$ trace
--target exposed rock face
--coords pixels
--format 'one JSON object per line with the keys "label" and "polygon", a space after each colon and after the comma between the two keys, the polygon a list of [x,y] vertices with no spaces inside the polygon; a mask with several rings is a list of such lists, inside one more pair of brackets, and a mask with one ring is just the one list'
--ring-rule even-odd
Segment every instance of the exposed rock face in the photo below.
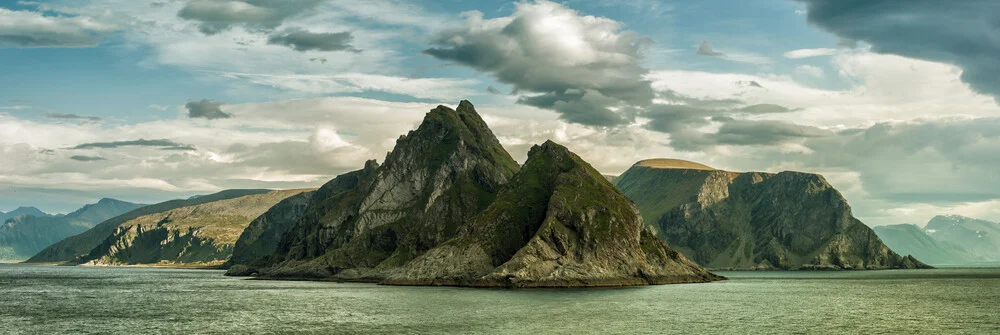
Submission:
{"label": "exposed rock face", "polygon": [[342,280],[379,281],[395,269],[442,242],[455,236],[458,229],[468,218],[486,208],[494,199],[498,191],[518,169],[517,164],[503,148],[469,102],[463,100],[456,110],[440,106],[429,112],[417,129],[398,139],[395,147],[381,166],[370,160],[362,170],[339,176],[319,190],[313,197],[305,215],[283,238],[275,254],[253,264],[265,277],[301,278],[329,278]]}
{"label": "exposed rock face", "polygon": [[305,212],[311,198],[315,191],[301,193],[287,198],[279,202],[251,222],[247,228],[241,233],[234,246],[232,256],[226,263],[227,267],[238,264],[245,264],[273,253],[276,249],[281,238],[287,230],[299,220]]}
{"label": "exposed rock face", "polygon": [[67,237],[82,233],[100,222],[143,206],[143,204],[138,204],[117,200],[105,198],[94,204],[88,204],[78,210],[68,214],[55,216],[46,214],[37,215],[41,211],[33,210],[28,210],[23,214],[10,219],[0,225],[0,260],[24,260],[34,255],[45,248]]}
{"label": "exposed rock face", "polygon": [[152,205],[144,206],[106,220],[84,232],[64,239],[46,248],[26,261],[30,263],[55,262],[66,262],[88,254],[93,249],[102,243],[110,235],[115,232],[119,225],[142,216],[166,211],[177,208],[207,203],[220,200],[230,199],[247,195],[266,193],[270,190],[226,190],[217,193],[185,200],[173,200]]}
{"label": "exposed rock face", "polygon": [[615,286],[711,281],[721,279],[686,259],[645,229],[638,211],[628,199],[587,163],[560,145],[549,141],[542,145],[533,147],[525,164],[489,207],[471,219],[458,236],[420,256],[388,277],[383,283],[402,285],[433,285],[535,287]]}
{"label": "exposed rock face", "polygon": [[820,175],[796,172],[766,173],[739,173],[712,169],[696,163],[675,164],[665,167],[636,164],[616,180],[616,186],[635,202],[645,220],[657,231],[658,236],[695,261],[711,269],[864,269],[923,268],[928,266],[909,256],[901,256],[886,247],[872,229],[853,217],[847,201]]}
{"label": "exposed rock face", "polygon": [[164,264],[179,265],[195,264],[200,265],[220,265],[232,255],[234,245],[238,237],[253,220],[284,199],[299,194],[306,190],[284,190],[246,196],[173,209],[162,212],[141,216],[121,224],[99,245],[88,254],[73,261],[75,264],[104,265]]}

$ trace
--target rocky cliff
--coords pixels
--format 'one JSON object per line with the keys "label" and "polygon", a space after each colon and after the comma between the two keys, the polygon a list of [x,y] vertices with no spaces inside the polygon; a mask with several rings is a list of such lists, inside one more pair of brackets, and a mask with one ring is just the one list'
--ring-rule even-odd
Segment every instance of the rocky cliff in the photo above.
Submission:
{"label": "rocky cliff", "polygon": [[469,217],[481,211],[493,201],[498,191],[518,169],[518,165],[503,148],[470,103],[463,100],[456,109],[440,106],[429,112],[417,129],[400,138],[381,166],[370,160],[364,169],[340,176],[323,187],[314,195],[304,216],[285,235],[274,254],[253,264],[253,269],[244,269],[240,272],[257,272],[271,278],[326,278],[342,280],[379,281],[389,273],[438,244],[453,237]]}
{"label": "rocky cliff", "polygon": [[289,228],[301,219],[315,191],[308,191],[289,197],[279,202],[251,222],[247,228],[241,233],[234,245],[232,256],[226,263],[226,267],[249,263],[259,258],[272,254],[276,249],[281,238]]}
{"label": "rocky cliff", "polygon": [[152,205],[144,206],[106,220],[79,234],[68,237],[47,247],[26,261],[30,263],[57,263],[66,262],[88,254],[93,249],[99,245],[122,224],[142,216],[162,212],[181,207],[198,205],[215,201],[235,198],[248,195],[265,193],[270,191],[257,189],[243,190],[226,190],[213,194],[185,200],[172,200]]}
{"label": "rocky cliff", "polygon": [[177,208],[157,213],[141,216],[118,225],[101,243],[86,255],[73,260],[73,264],[104,265],[164,264],[177,265],[220,265],[231,257],[236,240],[254,219],[259,217],[282,200],[300,194],[306,190],[283,190],[245,196]]}
{"label": "rocky cliff", "polygon": [[643,217],[657,232],[658,236],[696,262],[712,269],[865,269],[922,268],[928,266],[909,256],[901,256],[886,247],[872,229],[853,217],[847,201],[820,175],[799,172],[763,173],[757,172],[741,173],[718,170],[696,163],[673,160],[640,161],[616,179],[616,186],[637,205]]}
{"label": "rocky cliff", "polygon": [[432,249],[391,274],[383,283],[402,285],[447,285],[470,286],[538,287],[617,286],[709,281],[721,279],[686,259],[645,229],[637,209],[599,173],[577,156],[558,144],[548,141],[542,145],[533,147],[525,164],[489,207],[469,220],[458,236]]}

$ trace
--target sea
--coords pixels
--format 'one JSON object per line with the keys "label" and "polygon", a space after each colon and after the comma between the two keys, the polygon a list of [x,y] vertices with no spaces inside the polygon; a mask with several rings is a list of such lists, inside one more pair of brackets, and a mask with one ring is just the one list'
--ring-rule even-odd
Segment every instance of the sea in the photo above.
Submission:
{"label": "sea", "polygon": [[223,276],[223,271],[209,270],[123,267],[77,267],[0,264],[0,334],[481,334],[1000,334],[1000,268],[812,272],[796,271],[752,272],[717,272],[729,280],[711,283],[588,289],[485,289],[442,287],[402,287],[355,283],[250,280]]}

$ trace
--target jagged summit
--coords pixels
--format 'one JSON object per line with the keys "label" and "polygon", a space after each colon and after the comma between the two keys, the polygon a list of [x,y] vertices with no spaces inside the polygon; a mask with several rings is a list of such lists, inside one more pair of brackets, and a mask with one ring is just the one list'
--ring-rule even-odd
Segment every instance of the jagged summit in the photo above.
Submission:
{"label": "jagged summit", "polygon": [[384,277],[390,270],[403,264],[443,241],[453,237],[460,225],[491,203],[498,191],[518,169],[518,165],[503,148],[470,102],[462,101],[456,109],[439,106],[428,112],[419,126],[397,140],[394,148],[380,166],[370,162],[365,169],[337,177],[327,192],[322,188],[314,195],[306,212],[282,239],[275,254],[255,264],[266,277],[332,277],[347,280],[362,280],[373,281]]}
{"label": "jagged summit", "polygon": [[705,170],[716,170],[713,168],[699,163],[678,159],[659,158],[655,159],[649,159],[640,161],[634,164],[634,166],[663,169],[682,169]]}
{"label": "jagged summit", "polygon": [[616,286],[708,281],[721,279],[684,258],[646,230],[634,206],[590,165],[564,147],[551,141],[531,147],[525,164],[489,207],[472,218],[457,237],[442,244],[414,260],[389,277],[384,283],[402,285],[436,285],[526,287]]}

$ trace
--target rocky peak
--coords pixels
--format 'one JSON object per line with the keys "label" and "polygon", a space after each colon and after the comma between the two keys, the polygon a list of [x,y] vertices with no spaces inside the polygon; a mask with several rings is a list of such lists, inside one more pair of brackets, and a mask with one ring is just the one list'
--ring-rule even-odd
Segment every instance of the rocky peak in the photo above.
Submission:
{"label": "rocky peak", "polygon": [[551,141],[531,147],[525,164],[489,207],[472,218],[459,236],[440,245],[411,262],[387,280],[389,284],[529,287],[572,286],[612,286],[711,281],[718,278],[685,259],[645,230],[635,207],[601,175],[587,163],[564,147]]}

